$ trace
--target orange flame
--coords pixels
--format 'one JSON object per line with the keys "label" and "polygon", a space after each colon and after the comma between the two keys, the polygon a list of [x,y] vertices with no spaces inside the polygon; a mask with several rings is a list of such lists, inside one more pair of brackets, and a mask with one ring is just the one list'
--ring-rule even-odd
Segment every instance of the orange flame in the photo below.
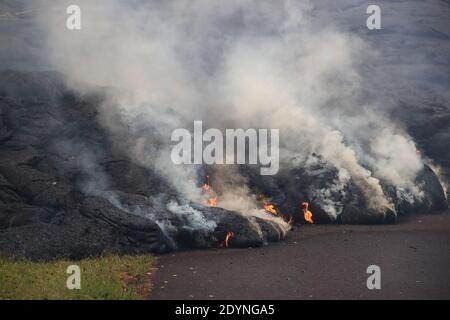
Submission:
{"label": "orange flame", "polygon": [[230,231],[226,233],[224,241],[222,246],[228,247],[230,239],[234,236],[234,233],[231,231]]}
{"label": "orange flame", "polygon": [[210,189],[209,176],[205,176],[207,177],[207,182],[206,182],[202,185],[202,189],[206,191],[209,191]]}
{"label": "orange flame", "polygon": [[278,215],[278,213],[276,209],[275,209],[273,204],[269,203],[265,198],[263,194],[260,194],[259,197],[262,201],[263,208],[268,212],[274,215]]}
{"label": "orange flame", "polygon": [[216,206],[217,204],[217,199],[219,198],[215,197],[214,197],[207,199],[203,201],[203,204],[211,206]]}
{"label": "orange flame", "polygon": [[264,209],[270,213],[274,215],[277,215],[277,212],[273,205],[267,202],[264,202],[263,205]]}
{"label": "orange flame", "polygon": [[205,176],[207,177],[207,182],[204,183],[201,188],[206,192],[210,194],[210,196],[209,198],[202,201],[204,205],[213,206],[217,206],[218,198],[215,194],[211,188],[210,183],[209,176]]}
{"label": "orange flame", "polygon": [[302,204],[303,208],[304,218],[307,222],[312,224],[314,223],[312,219],[312,212],[308,210],[309,204],[308,202],[303,202]]}

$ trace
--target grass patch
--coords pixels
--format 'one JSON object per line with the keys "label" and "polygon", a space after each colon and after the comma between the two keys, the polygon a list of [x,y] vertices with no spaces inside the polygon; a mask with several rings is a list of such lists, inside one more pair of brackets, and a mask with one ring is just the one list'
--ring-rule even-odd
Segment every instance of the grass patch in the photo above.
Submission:
{"label": "grass patch", "polygon": [[[107,255],[102,257],[86,259],[77,261],[61,260],[46,262],[34,262],[26,260],[18,260],[10,258],[0,257],[0,299],[143,299],[148,295],[150,288],[150,273],[153,269],[154,257],[150,255],[124,256]],[[81,272],[81,289],[68,290],[66,284],[67,278],[71,275],[66,273],[67,267],[71,265],[79,265]]]}

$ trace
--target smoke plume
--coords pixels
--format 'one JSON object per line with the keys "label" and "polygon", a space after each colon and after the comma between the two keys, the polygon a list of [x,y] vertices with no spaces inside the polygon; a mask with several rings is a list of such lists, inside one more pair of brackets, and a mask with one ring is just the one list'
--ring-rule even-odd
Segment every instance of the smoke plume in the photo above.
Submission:
{"label": "smoke plume", "polygon": [[[280,128],[280,168],[289,168],[316,152],[339,170],[339,176],[331,190],[320,190],[325,210],[334,218],[340,213],[340,205],[327,200],[327,194],[341,190],[350,179],[363,190],[371,209],[380,210],[393,206],[383,192],[379,178],[396,186],[404,196],[420,197],[421,191],[414,181],[424,162],[413,141],[398,124],[390,120],[385,111],[392,105],[392,89],[383,88],[378,71],[367,66],[380,64],[381,54],[365,36],[365,7],[357,0],[361,31],[351,32],[349,26],[329,14],[338,4],[333,1],[254,1],[250,0],[212,1],[201,0],[193,1],[76,1],[82,11],[82,30],[70,31],[65,26],[65,9],[69,3],[41,1],[47,10],[38,10],[35,23],[45,34],[45,57],[50,67],[63,73],[75,89],[82,91],[88,89],[77,84],[81,82],[112,89],[101,109],[102,124],[120,147],[141,165],[155,169],[166,177],[188,199],[197,200],[200,194],[196,166],[175,166],[170,161],[170,138],[172,130],[179,128],[191,128],[194,120],[203,120],[205,126],[213,128]],[[241,181],[222,191],[220,206],[244,213],[257,212],[256,201],[235,169],[219,168],[215,177],[216,183]],[[197,223],[205,223],[195,211],[183,210],[191,213]],[[182,211],[178,204],[170,203],[170,210]]]}

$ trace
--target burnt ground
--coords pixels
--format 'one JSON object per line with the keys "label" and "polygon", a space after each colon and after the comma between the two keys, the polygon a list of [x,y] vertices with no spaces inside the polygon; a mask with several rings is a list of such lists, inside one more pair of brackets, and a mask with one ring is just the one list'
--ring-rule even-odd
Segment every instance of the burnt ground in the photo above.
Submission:
{"label": "burnt ground", "polygon": [[[219,249],[199,251],[187,251],[159,256],[150,299],[450,299],[450,215],[447,213],[432,215],[414,215],[403,217],[396,225],[312,225],[302,226],[291,232],[285,241],[261,248],[237,249]],[[366,268],[373,263],[381,267],[381,290],[367,290],[366,285]]]}

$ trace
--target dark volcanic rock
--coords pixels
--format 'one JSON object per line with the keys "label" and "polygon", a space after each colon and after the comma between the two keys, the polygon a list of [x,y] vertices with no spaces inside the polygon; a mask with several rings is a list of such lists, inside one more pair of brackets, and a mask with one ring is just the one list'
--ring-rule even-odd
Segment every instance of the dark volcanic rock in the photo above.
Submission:
{"label": "dark volcanic rock", "polygon": [[103,163],[104,170],[110,178],[111,189],[116,190],[120,190],[126,193],[142,195],[148,196],[163,193],[175,195],[176,193],[170,185],[153,172],[137,165],[126,159],[120,160],[113,160]]}
{"label": "dark volcanic rock", "polygon": [[[72,209],[61,214],[51,223],[31,223],[25,220],[22,225],[12,228],[11,224],[4,232],[0,233],[0,246],[2,252],[17,256],[35,259],[64,258],[78,259],[89,256],[98,255],[106,252],[113,253],[130,253],[161,252],[166,250],[164,239],[158,226],[151,220],[122,211],[103,198],[91,197],[86,197],[79,205],[78,209]],[[26,219],[25,215],[34,216],[35,221],[38,215],[42,216],[45,214],[32,207],[29,211],[21,211],[20,216]]]}
{"label": "dark volcanic rock", "polygon": [[23,202],[23,200],[16,192],[12,185],[8,182],[4,176],[0,174],[0,205],[3,204],[16,203]]}
{"label": "dark volcanic rock", "polygon": [[421,209],[426,208],[425,212],[430,211],[438,211],[447,209],[448,205],[445,193],[440,181],[436,175],[430,167],[426,165],[419,173],[416,180],[418,185],[420,185],[424,193]]}
{"label": "dark volcanic rock", "polygon": [[150,252],[161,252],[178,248],[203,248],[220,246],[227,232],[232,230],[234,234],[230,246],[259,246],[268,241],[275,241],[284,237],[285,232],[275,223],[255,218],[251,221],[237,213],[218,208],[203,207],[178,198],[177,192],[165,179],[151,170],[139,166],[119,150],[115,146],[98,122],[98,109],[103,95],[82,95],[66,90],[62,77],[53,73],[36,73],[4,72],[0,75],[0,168],[0,252],[36,259],[55,258],[59,257],[78,258],[109,252],[127,253]]}
{"label": "dark volcanic rock", "polygon": [[[289,227],[280,217],[274,221],[255,217],[249,217],[236,212],[217,207],[206,206],[166,194],[161,194],[155,197],[124,193],[118,190],[113,190],[102,195],[125,211],[145,217],[157,222],[164,230],[167,237],[167,245],[172,248],[209,248],[222,246],[226,234],[230,231],[234,234],[229,244],[232,247],[258,247],[268,242],[279,241],[285,237]],[[271,218],[268,213],[267,218]]]}
{"label": "dark volcanic rock", "polygon": [[[140,252],[159,252],[167,249],[164,238],[158,226],[149,219],[123,211],[101,197],[91,198],[89,187],[99,191],[108,186],[108,170],[114,187],[133,193],[152,192],[153,186],[163,187],[162,181],[151,180],[148,173],[133,164],[123,154],[118,160],[96,118],[96,97],[76,95],[65,89],[61,77],[52,73],[31,73],[5,72],[0,74],[0,104],[0,252],[33,258],[45,258],[66,257],[77,258],[109,252],[131,253]],[[112,163],[124,164],[119,171]]]}
{"label": "dark volcanic rock", "polygon": [[[441,101],[435,97],[426,97],[414,102],[410,101],[401,103],[398,108],[393,110],[392,115],[395,119],[403,123],[407,126],[409,134],[413,137],[421,151],[428,157],[432,159],[434,163],[440,166],[448,182],[450,175],[450,148],[448,147],[450,139],[450,107],[446,101]],[[450,193],[447,193],[447,202],[450,198]],[[408,109],[408,113],[403,111]],[[450,192],[448,188],[447,192]]]}
{"label": "dark volcanic rock", "polygon": [[192,207],[214,221],[215,225],[208,231],[204,229],[201,230],[193,228],[183,220],[177,221],[178,225],[174,236],[176,241],[186,248],[192,247],[199,248],[206,248],[222,246],[227,232],[233,232],[234,236],[230,239],[229,246],[234,247],[258,247],[264,245],[264,238],[258,233],[256,228],[252,225],[250,220],[244,217],[238,213],[215,207],[205,207],[200,205],[192,204]]}
{"label": "dark volcanic rock", "polygon": [[[0,252],[35,259],[60,258],[78,258],[110,252],[124,253],[161,252],[178,248],[206,248],[222,246],[227,233],[233,232],[228,245],[232,247],[256,247],[272,241],[279,241],[285,237],[289,227],[285,221],[292,217],[296,223],[305,223],[301,206],[302,201],[309,202],[315,223],[386,223],[396,221],[396,212],[384,208],[378,212],[369,209],[360,189],[352,180],[341,176],[337,169],[315,154],[300,163],[294,158],[291,168],[282,168],[276,176],[260,176],[258,167],[240,166],[239,170],[254,195],[261,193],[275,205],[280,214],[278,218],[270,216],[249,216],[225,209],[205,206],[183,199],[166,179],[153,170],[137,165],[120,147],[120,138],[106,132],[100,124],[98,110],[104,94],[79,94],[66,89],[62,78],[57,74],[49,72],[22,73],[18,72],[2,72],[0,76],[0,205]],[[448,206],[438,178],[428,166],[417,177],[417,184],[423,186],[424,196],[412,206],[397,197],[397,190],[386,183],[385,193],[392,198],[398,212],[443,210]]]}
{"label": "dark volcanic rock", "polygon": [[306,223],[303,217],[301,203],[305,201],[309,203],[315,223],[327,223],[336,222],[350,224],[369,224],[392,223],[397,220],[397,214],[416,212],[429,212],[446,210],[448,206],[443,187],[437,176],[429,166],[425,165],[416,178],[416,184],[423,193],[421,197],[406,200],[398,195],[396,188],[382,181],[385,194],[392,202],[393,208],[388,207],[370,208],[361,189],[350,177],[344,178],[340,177],[336,168],[318,155],[312,154],[309,158],[292,168],[281,170],[276,176],[261,176],[255,168],[248,166],[240,166],[240,173],[247,178],[250,186],[255,194],[264,193],[282,214],[293,217],[295,223]]}
{"label": "dark volcanic rock", "polygon": [[406,199],[399,194],[395,187],[384,184],[383,186],[386,194],[388,194],[395,204],[395,209],[398,214],[405,214],[417,212],[426,213],[442,211],[448,208],[447,200],[444,189],[439,179],[432,169],[426,164],[418,174],[415,181],[421,192],[419,195],[412,195],[406,198]]}
{"label": "dark volcanic rock", "polygon": [[13,203],[6,205],[0,205],[0,212],[3,212],[0,216],[0,229],[7,229],[11,228],[40,222],[44,223],[48,223],[51,219],[55,213],[46,209],[23,204],[21,203]]}
{"label": "dark volcanic rock", "polygon": [[280,221],[274,221],[257,217],[246,217],[239,213],[216,207],[207,207],[194,203],[190,203],[190,207],[203,213],[203,215],[215,222],[216,226],[211,232],[212,238],[212,242],[209,236],[201,240],[204,243],[198,247],[206,247],[222,246],[227,233],[232,231],[233,235],[229,242],[229,247],[258,247],[263,245],[267,242],[274,242],[284,239],[289,228],[287,224],[283,222],[281,218],[276,218]]}

